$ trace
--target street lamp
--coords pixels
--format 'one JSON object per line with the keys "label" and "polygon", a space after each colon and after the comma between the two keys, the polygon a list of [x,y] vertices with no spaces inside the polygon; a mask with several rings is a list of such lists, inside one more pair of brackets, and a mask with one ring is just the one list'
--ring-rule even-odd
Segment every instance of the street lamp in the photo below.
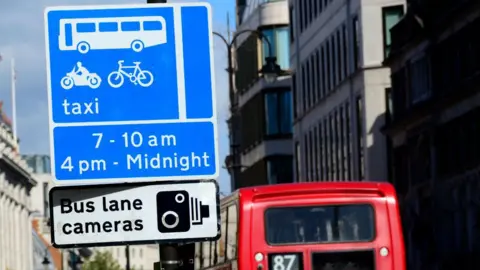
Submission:
{"label": "street lamp", "polygon": [[236,71],[233,64],[233,51],[237,38],[244,33],[250,33],[256,35],[257,38],[266,42],[268,46],[268,55],[265,59],[265,63],[259,72],[268,84],[276,81],[279,76],[286,75],[289,73],[281,69],[281,67],[276,63],[277,59],[273,54],[273,50],[271,42],[260,32],[256,30],[243,30],[235,33],[231,40],[228,40],[222,35],[217,32],[213,32],[213,34],[221,39],[225,44],[227,48],[228,60],[228,66],[227,71],[229,75],[229,82],[230,104],[231,102],[230,111],[231,115],[229,127],[231,136],[230,143],[230,154],[232,165],[227,165],[229,172],[231,171],[231,185],[233,189],[235,187],[236,179],[241,171],[242,167],[240,163],[238,152],[239,145],[238,140],[238,134],[239,124],[235,116],[238,115],[239,108],[238,107],[238,101],[239,95],[236,90],[234,79]]}
{"label": "street lamp", "polygon": [[270,56],[265,58],[266,62],[265,64],[260,71],[264,78],[267,83],[272,83],[276,81],[278,77],[285,73],[281,68],[276,62],[276,57]]}
{"label": "street lamp", "polygon": [[259,72],[268,83],[274,82],[280,76],[286,74],[276,62],[277,58],[272,55],[273,50],[272,45],[269,39],[263,35],[259,30],[241,30],[243,31],[236,32],[231,41],[228,41],[224,36],[217,32],[213,32],[213,34],[219,37],[225,44],[227,48],[228,58],[228,68],[227,70],[232,80],[231,81],[230,89],[234,91],[233,79],[233,75],[235,72],[233,65],[233,49],[235,45],[236,39],[241,35],[245,33],[250,33],[256,35],[258,39],[262,40],[266,42],[268,46],[268,56],[265,57],[265,63]]}

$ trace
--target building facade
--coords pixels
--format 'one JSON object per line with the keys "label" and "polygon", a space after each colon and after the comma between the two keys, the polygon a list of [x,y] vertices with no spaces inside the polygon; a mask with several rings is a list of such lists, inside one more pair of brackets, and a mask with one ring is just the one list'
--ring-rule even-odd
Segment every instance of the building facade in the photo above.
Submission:
{"label": "building facade", "polygon": [[480,261],[480,227],[480,204],[478,199],[480,192],[480,144],[478,140],[480,133],[480,41],[476,36],[480,23],[480,2],[474,0],[456,1],[437,1],[417,0],[408,2],[409,8],[405,17],[392,28],[392,53],[386,62],[391,67],[392,86],[387,95],[387,121],[384,132],[388,135],[390,178],[396,187],[401,203],[404,233],[407,246],[408,269],[476,269]]}
{"label": "building facade", "polygon": [[[231,153],[226,162],[232,179],[232,190],[247,186],[289,182],[293,182],[292,123],[290,76],[279,77],[275,82],[268,82],[258,74],[265,62],[265,57],[272,56],[277,57],[277,63],[284,70],[289,70],[289,22],[287,0],[236,0],[236,22],[237,27],[235,48],[234,89],[230,89],[231,116],[229,122]],[[260,32],[260,36],[250,30]]]}
{"label": "building facade", "polygon": [[404,0],[349,0],[343,1],[321,0],[289,0],[289,6],[291,33],[291,57],[294,116],[295,171],[296,181],[370,180],[381,181],[387,179],[385,137],[380,131],[384,123],[385,103],[385,89],[390,88],[390,70],[381,64],[391,48],[389,30],[404,14]]}
{"label": "building facade", "polygon": [[31,213],[31,200],[30,193],[32,189],[37,183],[32,171],[18,153],[18,142],[12,135],[10,127],[3,123],[0,123],[0,227],[0,269],[30,270],[34,269],[34,260],[33,249],[34,245],[32,236]]}

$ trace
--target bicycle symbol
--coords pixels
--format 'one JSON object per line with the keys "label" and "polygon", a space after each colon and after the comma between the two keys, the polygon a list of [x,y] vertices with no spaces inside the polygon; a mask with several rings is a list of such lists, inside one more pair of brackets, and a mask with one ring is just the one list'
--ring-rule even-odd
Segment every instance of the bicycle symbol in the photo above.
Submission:
{"label": "bicycle symbol", "polygon": [[[141,62],[133,62],[134,66],[123,66],[124,60],[120,60],[118,63],[118,70],[111,72],[108,76],[108,82],[110,86],[114,88],[118,88],[122,86],[126,77],[135,85],[139,85],[143,87],[149,87],[154,82],[154,78],[151,72],[146,70],[142,70],[140,67]],[[132,69],[134,70],[130,73],[125,72],[125,69]]]}

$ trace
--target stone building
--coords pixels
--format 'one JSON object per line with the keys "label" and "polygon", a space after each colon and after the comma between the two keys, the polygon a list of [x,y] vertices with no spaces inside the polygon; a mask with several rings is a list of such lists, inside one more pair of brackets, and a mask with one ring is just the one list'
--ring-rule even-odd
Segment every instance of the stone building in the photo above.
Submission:
{"label": "stone building", "polygon": [[0,125],[0,269],[25,270],[33,270],[33,247],[31,217],[31,200],[30,193],[32,189],[37,183],[33,175],[32,171],[21,157],[17,151],[19,142],[14,139],[9,126],[2,122]]}

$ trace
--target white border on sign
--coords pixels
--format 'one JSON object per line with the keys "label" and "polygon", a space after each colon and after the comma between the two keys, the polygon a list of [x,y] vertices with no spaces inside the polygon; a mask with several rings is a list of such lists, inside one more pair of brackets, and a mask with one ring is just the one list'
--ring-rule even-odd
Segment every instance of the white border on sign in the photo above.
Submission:
{"label": "white border on sign", "polygon": [[[216,90],[213,43],[212,10],[211,5],[207,2],[202,2],[198,3],[177,3],[155,4],[134,4],[112,5],[78,6],[65,6],[47,7],[44,12],[45,34],[46,66],[49,125],[49,133],[51,164],[52,175],[54,183],[60,185],[106,184],[161,181],[172,180],[187,180],[218,179],[220,172],[219,141],[218,128]],[[174,22],[182,24],[178,13],[181,7],[207,7],[210,48],[211,82],[212,90],[212,107],[213,113],[212,118],[204,119],[185,119],[185,95],[183,61],[177,61],[177,76],[177,83],[179,86],[179,105],[183,104],[183,114],[180,106],[179,119],[171,120],[126,121],[106,122],[73,123],[67,124],[58,124],[53,121],[52,87],[50,67],[50,51],[48,21],[48,15],[50,11],[57,11],[117,9],[126,9],[139,8],[146,9],[170,7],[174,9]],[[214,134],[215,162],[216,170],[214,174],[208,175],[175,176],[151,177],[125,178],[92,179],[64,180],[58,180],[56,176],[53,129],[60,126],[85,126],[108,125],[146,124],[165,123],[186,123],[188,122],[209,122],[213,123]],[[183,58],[183,47],[181,31],[175,30],[176,54],[177,59]],[[182,93],[184,98],[181,99]]]}

